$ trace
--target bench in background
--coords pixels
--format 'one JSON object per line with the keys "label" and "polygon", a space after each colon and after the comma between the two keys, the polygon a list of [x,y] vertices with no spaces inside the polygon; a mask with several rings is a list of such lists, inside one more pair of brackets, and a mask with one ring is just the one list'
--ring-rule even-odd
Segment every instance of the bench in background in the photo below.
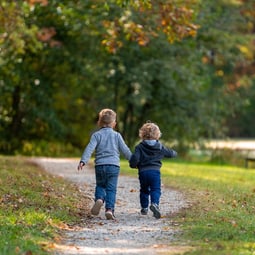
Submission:
{"label": "bench in background", "polygon": [[252,156],[247,156],[245,159],[245,167],[248,168],[248,165],[249,161],[254,162],[255,162],[255,155],[254,157]]}

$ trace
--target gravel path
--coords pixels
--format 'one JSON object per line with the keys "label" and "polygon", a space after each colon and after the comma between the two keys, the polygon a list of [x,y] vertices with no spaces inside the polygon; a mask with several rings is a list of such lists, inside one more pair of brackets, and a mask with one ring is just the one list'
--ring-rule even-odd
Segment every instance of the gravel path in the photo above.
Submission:
{"label": "gravel path", "polygon": [[[56,255],[87,254],[99,254],[101,255],[106,254],[123,255],[127,254],[154,255],[165,251],[169,251],[174,248],[169,246],[175,235],[177,230],[173,226],[170,215],[185,207],[189,206],[189,204],[180,192],[168,189],[162,185],[162,193],[160,206],[162,214],[162,218],[157,220],[153,217],[151,212],[146,216],[140,215],[139,196],[139,185],[138,178],[133,178],[120,175],[118,184],[117,197],[115,212],[116,220],[106,220],[104,214],[104,210],[101,210],[99,216],[92,217],[83,221],[83,224],[73,230],[66,231],[64,243],[56,245]],[[78,173],[76,169],[79,160],[69,159],[37,158],[33,160],[51,174],[61,176],[77,184],[87,195],[91,197],[91,207],[93,204],[93,200],[95,181],[94,170],[86,166],[83,171]]]}

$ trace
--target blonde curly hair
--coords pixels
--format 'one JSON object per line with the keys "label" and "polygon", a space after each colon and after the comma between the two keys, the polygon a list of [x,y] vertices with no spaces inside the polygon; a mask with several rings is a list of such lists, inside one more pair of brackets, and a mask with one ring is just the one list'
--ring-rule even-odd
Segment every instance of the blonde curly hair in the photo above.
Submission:
{"label": "blonde curly hair", "polygon": [[116,114],[112,109],[104,108],[106,109],[102,109],[99,113],[98,123],[97,121],[97,123],[99,127],[113,127],[115,125],[116,121]]}
{"label": "blonde curly hair", "polygon": [[139,130],[139,137],[143,140],[158,140],[161,136],[161,132],[158,126],[158,125],[155,124],[150,122],[148,122],[144,124],[143,125]]}

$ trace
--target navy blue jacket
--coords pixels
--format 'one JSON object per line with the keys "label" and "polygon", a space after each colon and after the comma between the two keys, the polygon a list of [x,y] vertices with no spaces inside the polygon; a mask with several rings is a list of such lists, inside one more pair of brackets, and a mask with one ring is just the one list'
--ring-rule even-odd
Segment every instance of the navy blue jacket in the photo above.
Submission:
{"label": "navy blue jacket", "polygon": [[131,168],[138,168],[140,172],[141,171],[148,170],[160,170],[162,164],[161,160],[165,157],[171,158],[177,156],[177,152],[171,149],[164,147],[158,140],[154,145],[150,145],[145,141],[140,142],[135,148],[135,152],[132,155],[129,161],[129,164]]}

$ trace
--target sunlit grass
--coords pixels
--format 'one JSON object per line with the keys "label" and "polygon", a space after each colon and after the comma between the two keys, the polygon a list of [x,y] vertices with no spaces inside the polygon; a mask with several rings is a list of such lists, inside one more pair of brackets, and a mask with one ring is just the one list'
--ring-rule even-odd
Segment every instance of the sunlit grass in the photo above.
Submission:
{"label": "sunlit grass", "polygon": [[0,157],[0,237],[0,255],[8,255],[35,254],[40,255],[49,254],[49,250],[58,234],[59,229],[67,223],[74,223],[81,215],[81,203],[84,202],[83,197],[75,186],[60,178],[51,176],[30,163],[25,158],[11,157]]}
{"label": "sunlit grass", "polygon": [[[169,223],[173,228],[181,229],[181,235],[177,236],[175,243],[169,243],[174,245],[195,247],[184,254],[245,255],[255,254],[255,232],[254,228],[255,222],[254,218],[255,210],[255,170],[228,166],[218,166],[206,164],[183,163],[173,160],[163,161],[162,174],[162,180],[165,185],[183,192],[192,205],[190,208],[183,209],[179,214],[170,216]],[[48,248],[47,244],[51,244],[58,235],[58,230],[68,222],[76,221],[82,212],[80,204],[83,198],[74,186],[60,178],[54,177],[44,172],[20,158],[14,157],[0,157],[0,247],[1,255],[26,254],[48,254]],[[137,169],[129,169],[127,161],[121,161],[121,173],[137,176]]]}
{"label": "sunlit grass", "polygon": [[[181,191],[186,195],[186,199],[191,201],[192,207],[183,210],[177,215],[173,215],[169,223],[173,223],[173,229],[177,225],[182,230],[182,234],[176,238],[177,245],[188,245],[195,248],[184,254],[201,255],[201,254],[226,255],[248,255],[255,254],[255,228],[255,220],[254,216],[255,212],[255,170],[230,166],[218,166],[206,164],[182,163],[177,163],[173,160],[163,161],[162,174],[162,182],[167,186]],[[122,161],[122,172],[137,176],[137,170],[129,169],[128,165],[126,161]]]}

